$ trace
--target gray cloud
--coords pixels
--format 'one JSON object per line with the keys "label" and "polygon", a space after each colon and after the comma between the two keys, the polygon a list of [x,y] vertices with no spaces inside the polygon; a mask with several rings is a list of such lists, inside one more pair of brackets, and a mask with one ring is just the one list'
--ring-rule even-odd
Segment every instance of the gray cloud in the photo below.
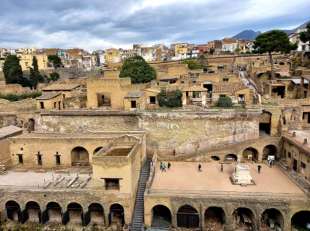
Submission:
{"label": "gray cloud", "polygon": [[148,0],[53,0],[48,1],[36,0],[1,0],[0,47],[61,47],[65,48],[74,47],[81,47],[87,49],[101,49],[109,47],[127,47],[134,43],[151,43],[164,42],[168,43],[180,41],[197,42],[201,43],[209,40],[232,35],[244,29],[266,30],[276,26],[285,27],[299,24],[309,19],[308,11],[310,4],[309,0],[297,0],[293,2],[284,0],[198,0],[158,0],[154,1]]}

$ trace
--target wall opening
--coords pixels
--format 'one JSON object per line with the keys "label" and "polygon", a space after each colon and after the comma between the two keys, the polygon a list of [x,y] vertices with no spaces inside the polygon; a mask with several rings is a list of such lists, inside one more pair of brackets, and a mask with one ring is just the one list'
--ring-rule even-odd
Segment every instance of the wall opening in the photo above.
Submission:
{"label": "wall opening", "polygon": [[41,211],[40,207],[38,203],[33,201],[29,201],[31,202],[27,202],[23,216],[24,222],[39,223],[41,222]]}
{"label": "wall opening", "polygon": [[255,224],[255,218],[253,213],[250,209],[246,208],[237,208],[234,212],[233,214],[234,222],[235,229],[250,230],[255,230],[256,225]]}
{"label": "wall opening", "polygon": [[93,204],[89,205],[87,213],[85,215],[85,223],[86,225],[90,224],[94,226],[95,225],[104,225],[105,223],[104,214],[104,210],[101,204],[97,203],[91,203]]}
{"label": "wall opening", "polygon": [[169,209],[165,206],[161,205],[157,205],[152,208],[152,227],[159,228],[166,228],[170,227],[172,219],[171,213]]}
{"label": "wall opening", "polygon": [[284,219],[280,211],[272,208],[273,209],[268,209],[264,211],[261,217],[261,225],[263,229],[269,228],[271,230],[284,230]]}
{"label": "wall opening", "polygon": [[277,150],[277,147],[274,145],[266,145],[263,150],[263,157],[262,155],[263,160],[267,160],[268,158],[268,156],[274,156],[276,160],[277,159],[278,160],[279,158]]}
{"label": "wall opening", "polygon": [[258,161],[258,152],[255,148],[249,147],[250,148],[246,148],[243,152],[243,159],[245,160],[254,161]]}
{"label": "wall opening", "polygon": [[310,230],[310,211],[301,211],[294,214],[291,220],[291,223],[292,229],[299,230]]}
{"label": "wall opening", "polygon": [[177,213],[177,225],[178,227],[189,228],[198,228],[199,226],[199,215],[196,209],[191,206],[187,205],[183,205],[185,206],[180,207]]}
{"label": "wall opening", "polygon": [[43,219],[43,223],[56,224],[62,224],[62,209],[60,205],[58,203],[54,202],[49,202],[46,207],[46,209],[43,214],[42,219]]}
{"label": "wall opening", "polygon": [[226,155],[224,160],[227,161],[234,162],[238,160],[238,159],[237,155],[233,154],[228,154]]}
{"label": "wall opening", "polygon": [[8,201],[5,205],[7,216],[8,219],[16,222],[21,222],[21,211],[20,207],[18,203],[14,201]]}
{"label": "wall opening", "polygon": [[223,226],[225,223],[225,213],[223,209],[219,207],[209,207],[205,212],[205,226],[206,230],[216,230],[218,231],[223,230]]}
{"label": "wall opening", "polygon": [[85,148],[78,146],[80,147],[75,147],[71,152],[71,158],[72,166],[88,166],[89,164],[89,156],[88,152]]}
{"label": "wall opening", "polygon": [[83,209],[81,205],[77,203],[73,202],[74,203],[70,203],[67,207],[67,211],[65,217],[65,223],[68,223],[82,225],[84,224],[83,219]]}
{"label": "wall opening", "polygon": [[109,221],[109,225],[114,224],[123,226],[125,224],[124,209],[120,204],[113,204],[110,206]]}

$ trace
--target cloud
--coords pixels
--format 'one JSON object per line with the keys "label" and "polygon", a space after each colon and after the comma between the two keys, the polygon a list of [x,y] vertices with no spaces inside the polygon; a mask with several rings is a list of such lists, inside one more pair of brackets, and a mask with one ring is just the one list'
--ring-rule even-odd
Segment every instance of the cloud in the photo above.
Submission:
{"label": "cloud", "polygon": [[279,27],[283,28],[301,24],[309,19],[308,10],[310,6],[309,0],[297,0],[293,1],[281,0],[169,0],[86,0],[51,0],[47,1],[35,0],[22,1],[18,0],[1,0],[0,47],[60,47],[64,48],[79,47],[91,50],[112,47],[129,47],[134,43],[142,43],[147,44],[183,41],[198,43],[203,43],[209,40],[233,35],[244,29],[266,30]]}

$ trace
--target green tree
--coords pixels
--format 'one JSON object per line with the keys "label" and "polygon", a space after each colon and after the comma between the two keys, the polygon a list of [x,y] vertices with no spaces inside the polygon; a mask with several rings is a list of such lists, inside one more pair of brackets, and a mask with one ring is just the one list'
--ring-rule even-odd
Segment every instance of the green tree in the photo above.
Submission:
{"label": "green tree", "polygon": [[181,107],[182,105],[182,93],[180,90],[172,91],[166,91],[162,90],[157,96],[160,108],[161,107],[171,107],[169,108],[176,107]]}
{"label": "green tree", "polygon": [[220,107],[228,108],[233,106],[232,99],[228,96],[220,96],[217,103],[217,106]]}
{"label": "green tree", "polygon": [[151,81],[155,79],[156,77],[156,71],[140,56],[135,56],[129,58],[125,60],[122,66],[119,77],[120,76],[122,78],[126,77],[130,77],[133,84],[134,83],[146,83]]}
{"label": "green tree", "polygon": [[48,58],[48,62],[52,64],[54,69],[56,69],[62,67],[63,67],[63,65],[61,59],[58,55],[49,55]]}
{"label": "green tree", "polygon": [[44,82],[44,78],[40,73],[38,68],[38,64],[37,59],[34,55],[33,57],[32,64],[32,68],[30,68],[30,78],[31,84],[34,89],[36,89],[39,82]]}
{"label": "green tree", "polygon": [[3,67],[3,71],[5,79],[5,82],[8,84],[19,84],[25,87],[31,87],[31,84],[29,80],[23,76],[23,72],[19,62],[19,58],[15,55],[10,55],[6,57]]}
{"label": "green tree", "polygon": [[300,33],[300,40],[305,43],[310,42],[310,23],[308,23],[306,28],[307,30],[303,32]]}
{"label": "green tree", "polygon": [[287,53],[294,49],[295,45],[291,44],[289,40],[288,36],[285,32],[278,30],[273,30],[268,32],[260,34],[256,39],[254,42],[254,46],[255,50],[259,53],[268,53],[270,61],[271,67],[271,78],[274,79],[275,77],[273,60],[272,53],[275,52]]}

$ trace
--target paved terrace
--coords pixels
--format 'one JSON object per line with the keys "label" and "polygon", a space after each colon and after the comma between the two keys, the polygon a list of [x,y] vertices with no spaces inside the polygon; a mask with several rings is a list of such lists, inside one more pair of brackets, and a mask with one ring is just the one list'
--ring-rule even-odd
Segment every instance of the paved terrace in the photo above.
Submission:
{"label": "paved terrace", "polygon": [[8,171],[5,175],[0,175],[0,188],[10,189],[15,190],[27,190],[36,191],[49,190],[47,191],[56,190],[87,190],[89,189],[94,190],[98,189],[100,190],[104,190],[103,183],[91,178],[93,176],[89,173],[88,173],[74,169],[66,169],[68,170],[56,171],[46,171],[46,172],[22,170],[12,170]]}
{"label": "paved terrace", "polygon": [[180,195],[188,194],[211,195],[223,195],[250,196],[268,195],[281,196],[304,196],[304,192],[300,189],[283,174],[279,168],[275,166],[271,168],[264,164],[262,164],[262,169],[260,174],[257,173],[257,164],[248,163],[252,177],[255,182],[255,185],[241,186],[232,184],[229,178],[233,173],[235,164],[224,164],[224,171],[220,172],[220,164],[216,162],[201,163],[202,167],[202,172],[198,171],[198,162],[171,162],[171,168],[165,172],[161,172],[159,168],[159,162],[157,164],[153,181],[149,192],[152,193]]}

